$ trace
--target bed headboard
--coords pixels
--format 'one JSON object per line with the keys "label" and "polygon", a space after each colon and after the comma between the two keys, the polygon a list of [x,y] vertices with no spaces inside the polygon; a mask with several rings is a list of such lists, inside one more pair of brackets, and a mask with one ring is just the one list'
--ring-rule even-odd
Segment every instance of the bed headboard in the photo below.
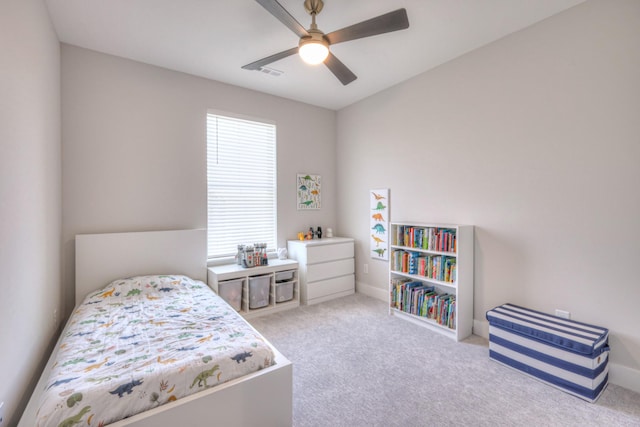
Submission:
{"label": "bed headboard", "polygon": [[76,287],[75,298],[76,304],[80,303],[88,293],[104,287],[114,280],[139,275],[164,274],[181,274],[206,282],[207,270],[207,238],[205,228],[184,230],[76,235],[75,245],[76,253]]}

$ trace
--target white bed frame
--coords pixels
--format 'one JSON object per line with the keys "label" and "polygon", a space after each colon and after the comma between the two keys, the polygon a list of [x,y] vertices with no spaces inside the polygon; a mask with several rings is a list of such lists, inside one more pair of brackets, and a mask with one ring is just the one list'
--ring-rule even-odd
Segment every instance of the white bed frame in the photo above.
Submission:
{"label": "white bed frame", "polygon": [[[195,427],[211,425],[242,427],[267,426],[279,427],[292,425],[292,363],[272,346],[275,355],[276,365],[186,397],[109,425],[113,427]],[[119,278],[150,274],[182,274],[206,282],[206,229],[82,235],[76,235],[76,305],[81,302],[88,293],[96,290]],[[55,355],[54,350],[17,427],[36,427],[36,413],[42,391],[45,387]]]}

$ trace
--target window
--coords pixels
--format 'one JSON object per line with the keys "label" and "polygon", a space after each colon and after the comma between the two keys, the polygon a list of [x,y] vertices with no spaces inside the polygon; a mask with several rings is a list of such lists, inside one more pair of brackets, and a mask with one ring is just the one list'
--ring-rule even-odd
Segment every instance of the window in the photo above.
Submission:
{"label": "window", "polygon": [[232,256],[236,253],[238,244],[267,243],[268,250],[275,250],[276,246],[276,127],[272,124],[207,113],[207,170],[208,192],[208,259]]}

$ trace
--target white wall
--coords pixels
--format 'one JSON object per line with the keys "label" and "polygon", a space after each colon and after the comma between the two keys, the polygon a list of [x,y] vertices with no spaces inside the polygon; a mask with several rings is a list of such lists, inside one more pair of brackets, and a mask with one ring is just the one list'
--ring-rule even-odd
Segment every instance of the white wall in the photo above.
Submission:
{"label": "white wall", "polygon": [[[14,425],[31,391],[55,334],[53,312],[62,304],[67,313],[73,303],[73,236],[78,233],[199,227],[205,226],[204,113],[208,107],[278,122],[279,200],[279,245],[311,225],[332,226],[339,234],[357,237],[358,286],[374,294],[386,295],[387,265],[368,258],[368,188],[391,187],[392,218],[476,224],[476,292],[474,318],[481,324],[486,310],[507,300],[551,312],[557,307],[572,311],[573,318],[610,327],[614,366],[634,381],[640,370],[640,315],[635,306],[640,293],[631,271],[640,254],[639,130],[640,3],[633,1],[591,1],[339,112],[337,152],[334,112],[69,46],[62,46],[64,196],[61,205],[60,130],[60,49],[44,6],[40,0],[7,0],[0,5],[0,267],[4,274],[0,302],[0,399],[5,401],[8,426]],[[295,175],[298,171],[323,175],[323,210],[315,212],[295,211]],[[65,214],[62,232],[64,281],[60,281],[61,210]],[[634,388],[623,377],[614,375],[611,381]],[[362,263],[369,263],[369,275],[362,274]],[[417,195],[413,190],[415,183],[423,187]]]}
{"label": "white wall", "polygon": [[[335,111],[328,110],[76,47],[62,45],[63,165],[63,243],[63,279],[67,312],[72,308],[74,283],[74,238],[75,234],[206,227],[206,110],[211,109],[276,121],[277,129],[278,193],[278,247],[286,247],[286,241],[312,226],[335,226]],[[296,199],[296,173],[322,174],[323,196],[321,210],[297,212]]]}
{"label": "white wall", "polygon": [[[587,2],[338,112],[338,226],[358,240],[356,259],[359,290],[387,298],[387,264],[368,258],[368,189],[390,187],[392,220],[475,224],[475,286],[474,319],[482,328],[487,310],[506,301],[553,313],[557,307],[571,312],[574,319],[611,328],[612,381],[640,391],[640,288],[636,269],[640,254],[640,2],[628,0]],[[369,263],[369,274],[363,274],[363,263]]]}
{"label": "white wall", "polygon": [[2,274],[0,285],[0,400],[5,402],[5,425],[15,425],[27,401],[54,338],[57,326],[53,320],[53,312],[60,307],[61,159],[60,146],[60,60],[59,43],[51,25],[46,7],[41,0],[9,0],[0,2],[0,270]]}

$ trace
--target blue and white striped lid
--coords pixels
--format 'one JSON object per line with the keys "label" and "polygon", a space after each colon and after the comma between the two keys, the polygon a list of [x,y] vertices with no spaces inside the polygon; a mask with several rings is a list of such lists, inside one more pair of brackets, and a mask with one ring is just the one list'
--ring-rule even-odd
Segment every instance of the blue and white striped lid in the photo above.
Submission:
{"label": "blue and white striped lid", "polygon": [[510,304],[505,304],[488,311],[486,315],[490,325],[504,329],[559,347],[581,354],[592,354],[607,345],[608,337],[608,329],[566,319]]}

